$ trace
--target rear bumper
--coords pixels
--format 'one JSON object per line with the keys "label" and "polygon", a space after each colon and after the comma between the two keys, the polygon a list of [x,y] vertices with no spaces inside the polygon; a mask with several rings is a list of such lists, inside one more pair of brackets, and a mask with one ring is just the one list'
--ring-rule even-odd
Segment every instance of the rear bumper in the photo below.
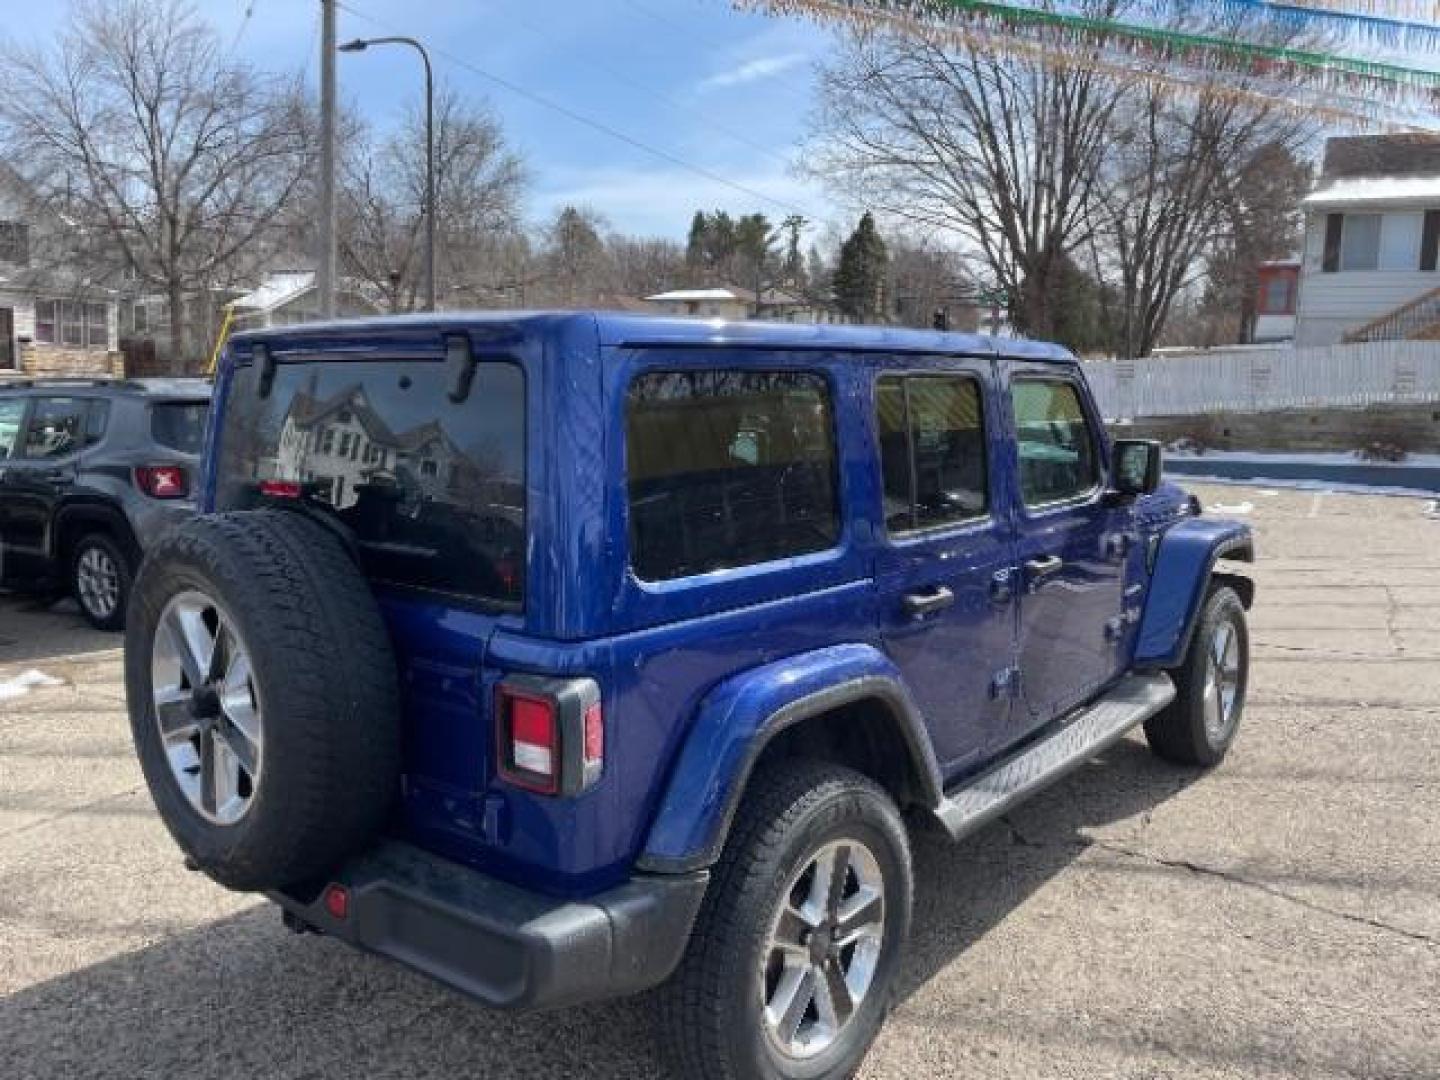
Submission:
{"label": "rear bumper", "polygon": [[672,973],[684,952],[708,879],[708,873],[643,876],[583,901],[559,900],[522,889],[402,843],[388,842],[348,864],[332,880],[350,891],[346,918],[337,920],[326,908],[323,888],[311,895],[269,894],[290,914],[311,928],[400,962],[498,1009],[542,1008],[637,993],[657,985]]}

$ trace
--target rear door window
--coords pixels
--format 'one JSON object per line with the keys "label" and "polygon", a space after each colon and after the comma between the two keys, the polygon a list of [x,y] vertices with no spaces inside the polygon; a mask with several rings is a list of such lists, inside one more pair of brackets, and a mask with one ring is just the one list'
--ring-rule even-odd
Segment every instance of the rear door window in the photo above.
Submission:
{"label": "rear door window", "polygon": [[825,377],[811,372],[707,369],[645,373],[633,381],[627,399],[627,455],[631,560],[635,573],[644,580],[659,581],[754,564],[827,549],[836,545],[840,530],[836,476],[836,449],[830,390]]}
{"label": "rear door window", "polygon": [[90,404],[84,398],[44,397],[35,399],[20,457],[35,460],[61,458],[79,452],[87,443],[87,420]]}
{"label": "rear door window", "polygon": [[524,374],[514,363],[481,360],[467,399],[457,404],[449,398],[452,380],[444,361],[328,361],[318,357],[312,362],[279,363],[270,395],[258,397],[258,371],[252,366],[237,369],[221,432],[218,502],[222,509],[252,506],[295,493],[312,511],[334,515],[353,532],[370,579],[516,607],[522,600],[526,542]]}
{"label": "rear door window", "polygon": [[150,411],[152,438],[160,445],[185,454],[197,455],[202,453],[210,403],[204,400],[192,402],[162,402],[153,404]]}
{"label": "rear door window", "polygon": [[934,528],[983,517],[987,512],[987,478],[982,392],[978,380],[968,376],[884,376],[877,382],[876,399],[886,523],[888,531],[899,533]]}

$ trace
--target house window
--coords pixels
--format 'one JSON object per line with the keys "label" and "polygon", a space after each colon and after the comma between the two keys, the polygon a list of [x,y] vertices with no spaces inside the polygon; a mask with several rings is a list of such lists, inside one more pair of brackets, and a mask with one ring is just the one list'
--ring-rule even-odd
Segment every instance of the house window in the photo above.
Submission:
{"label": "house window", "polygon": [[431,478],[438,476],[438,463],[432,459],[423,459],[420,464],[420,473],[422,477]]}
{"label": "house window", "polygon": [[1377,270],[1379,263],[1379,252],[1382,214],[1346,214],[1342,228],[1340,270],[1348,272]]}
{"label": "house window", "polygon": [[0,221],[0,262],[21,266],[29,265],[28,233],[28,225],[13,221]]}
{"label": "house window", "polygon": [[35,303],[35,338],[37,342],[46,343],[57,343],[59,301],[40,300]]}
{"label": "house window", "polygon": [[108,308],[106,304],[42,299],[35,302],[35,340],[40,343],[57,344],[81,348],[109,349]]}
{"label": "house window", "polygon": [[1270,277],[1264,282],[1261,299],[1260,315],[1294,315],[1295,279],[1287,275]]}
{"label": "house window", "polygon": [[1424,212],[1397,212],[1382,214],[1344,214],[1341,234],[1340,271],[1417,271],[1420,266],[1421,247],[1424,222]]}
{"label": "house window", "polygon": [[320,449],[321,455],[328,455],[332,454],[334,446],[334,428],[326,427],[321,430]]}
{"label": "house window", "polygon": [[338,453],[338,457],[345,458],[350,455],[351,441],[352,435],[348,432],[343,432],[340,436]]}

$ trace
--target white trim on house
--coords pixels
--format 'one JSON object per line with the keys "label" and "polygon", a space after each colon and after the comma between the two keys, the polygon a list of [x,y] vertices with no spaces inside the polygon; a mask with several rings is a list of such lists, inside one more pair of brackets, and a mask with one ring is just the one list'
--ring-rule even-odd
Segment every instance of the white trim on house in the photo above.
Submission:
{"label": "white trim on house", "polygon": [[1425,208],[1440,205],[1440,176],[1376,176],[1338,179],[1327,184],[1301,200],[1301,205],[1305,210],[1382,209],[1397,209],[1405,207]]}

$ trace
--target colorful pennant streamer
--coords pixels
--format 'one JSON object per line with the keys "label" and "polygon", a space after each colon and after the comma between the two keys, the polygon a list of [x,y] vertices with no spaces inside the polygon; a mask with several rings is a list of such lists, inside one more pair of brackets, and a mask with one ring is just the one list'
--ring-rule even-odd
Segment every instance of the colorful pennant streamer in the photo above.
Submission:
{"label": "colorful pennant streamer", "polygon": [[1236,37],[1224,37],[989,0],[734,0],[736,6],[862,24],[897,18],[914,25],[955,27],[960,22],[1010,38],[1042,43],[1079,43],[1150,56],[1167,63],[1182,63],[1210,70],[1229,70],[1262,78],[1298,82],[1320,92],[1352,94],[1371,104],[1399,108],[1411,105],[1429,109],[1440,102],[1440,72],[1307,50],[1265,44]]}
{"label": "colorful pennant streamer", "polygon": [[[1212,70],[1166,66],[1138,67],[1134,56],[1093,52],[1081,57],[1064,42],[1051,44],[1017,38],[991,29],[922,23],[896,15],[877,12],[865,16],[865,25],[895,32],[923,35],[947,45],[957,45],[1033,60],[1052,67],[1082,66],[1130,82],[1144,82],[1172,93],[1190,96],[1206,95],[1263,105],[1289,114],[1309,116],[1339,124],[1389,131],[1416,131],[1418,126],[1390,116],[1384,105],[1365,98],[1322,101],[1292,95],[1284,84],[1259,82],[1215,84]],[[806,13],[820,19],[855,21],[853,9],[846,7],[843,0],[809,0]],[[765,7],[743,0],[735,0],[738,7]]]}

